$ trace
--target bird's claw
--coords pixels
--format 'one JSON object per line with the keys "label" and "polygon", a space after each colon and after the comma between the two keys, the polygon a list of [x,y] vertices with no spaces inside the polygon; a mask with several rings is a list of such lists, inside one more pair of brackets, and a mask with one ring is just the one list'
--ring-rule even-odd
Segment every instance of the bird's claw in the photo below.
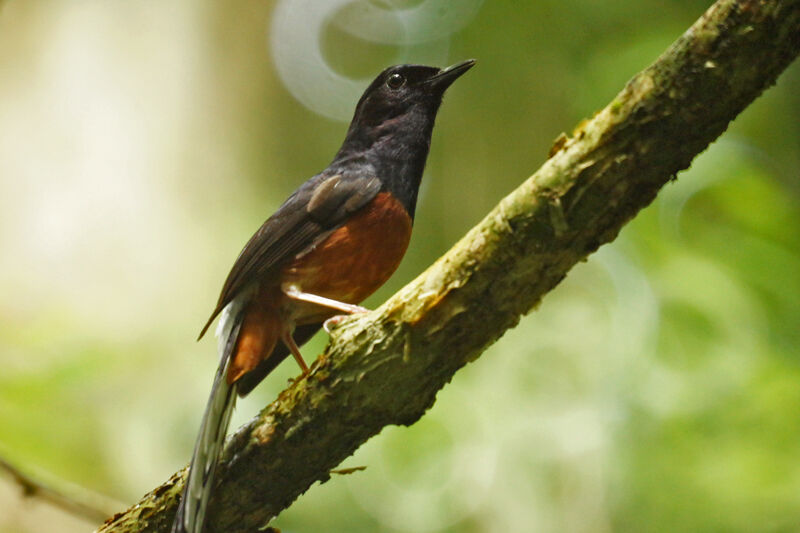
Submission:
{"label": "bird's claw", "polygon": [[326,320],[323,324],[323,328],[327,334],[331,334],[332,329],[339,325],[339,324],[350,315],[336,315]]}
{"label": "bird's claw", "polygon": [[369,312],[369,309],[359,306],[353,305],[352,311],[348,314],[336,315],[326,320],[323,324],[323,328],[327,334],[331,334],[332,329],[334,329],[342,322],[353,314],[358,314],[365,313]]}

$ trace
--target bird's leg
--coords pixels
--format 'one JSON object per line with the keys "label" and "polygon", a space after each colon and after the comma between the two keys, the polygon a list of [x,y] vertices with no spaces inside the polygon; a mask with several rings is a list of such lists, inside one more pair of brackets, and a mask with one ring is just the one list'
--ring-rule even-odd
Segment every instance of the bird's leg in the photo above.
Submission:
{"label": "bird's leg", "polygon": [[301,353],[292,335],[291,331],[287,328],[282,331],[281,338],[294,357],[296,361],[301,368],[304,376],[309,373],[309,369],[303,358]]}
{"label": "bird's leg", "polygon": [[[300,291],[296,286],[292,285],[282,287],[283,292],[289,297],[296,300],[312,303],[342,312],[346,314],[364,313],[369,311],[369,309],[356,305],[338,301],[317,295]],[[330,333],[330,326],[334,326],[343,320],[346,316],[338,315],[328,319],[324,322],[323,327],[327,333]]]}
{"label": "bird's leg", "polygon": [[368,312],[369,310],[360,306],[346,303],[309,293],[302,292],[293,285],[283,287],[283,292],[290,298],[315,304],[349,314]]}

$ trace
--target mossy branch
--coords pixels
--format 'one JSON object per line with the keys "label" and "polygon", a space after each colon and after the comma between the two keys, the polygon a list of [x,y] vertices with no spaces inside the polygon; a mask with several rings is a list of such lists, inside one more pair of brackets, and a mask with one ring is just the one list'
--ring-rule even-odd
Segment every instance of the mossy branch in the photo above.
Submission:
{"label": "mossy branch", "polygon": [[[258,530],[316,481],[326,481],[331,470],[387,424],[413,424],[433,404],[437,391],[450,381],[457,370],[476,357],[537,304],[578,262],[615,237],[625,223],[653,200],[658,191],[724,131],[730,121],[771,84],[800,52],[800,0],[719,0],[651,66],[634,77],[605,109],[579,126],[570,138],[563,135],[542,167],[504,200],[444,256],[378,309],[362,317],[347,320],[334,333],[330,344],[309,375],[286,390],[253,421],[238,431],[227,446],[207,522],[207,532],[244,533]],[[133,507],[109,520],[100,532],[168,532],[183,482],[180,472]]]}

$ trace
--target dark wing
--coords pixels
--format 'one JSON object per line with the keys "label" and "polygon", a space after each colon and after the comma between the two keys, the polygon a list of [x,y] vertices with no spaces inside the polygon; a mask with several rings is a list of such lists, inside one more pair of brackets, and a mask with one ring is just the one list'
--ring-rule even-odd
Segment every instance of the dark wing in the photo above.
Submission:
{"label": "dark wing", "polygon": [[216,307],[198,337],[202,338],[213,320],[232,299],[244,289],[295,257],[305,252],[342,224],[348,216],[363,207],[377,195],[381,188],[381,181],[372,174],[346,173],[337,174],[322,173],[310,179],[291,195],[251,238],[238,257],[225,282]]}

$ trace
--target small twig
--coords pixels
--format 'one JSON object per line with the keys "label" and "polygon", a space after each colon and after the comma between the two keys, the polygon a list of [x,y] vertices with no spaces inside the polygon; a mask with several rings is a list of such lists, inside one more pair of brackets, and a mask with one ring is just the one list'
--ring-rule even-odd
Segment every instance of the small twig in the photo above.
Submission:
{"label": "small twig", "polygon": [[115,502],[107,497],[97,494],[78,486],[70,486],[68,495],[65,487],[56,489],[32,478],[0,456],[0,470],[4,471],[20,486],[23,496],[27,498],[36,498],[61,509],[70,514],[94,523],[101,523],[117,509],[124,508],[124,504]]}
{"label": "small twig", "polygon": [[367,466],[357,466],[355,467],[343,468],[330,470],[330,474],[345,475],[349,475],[357,472],[366,470]]}

